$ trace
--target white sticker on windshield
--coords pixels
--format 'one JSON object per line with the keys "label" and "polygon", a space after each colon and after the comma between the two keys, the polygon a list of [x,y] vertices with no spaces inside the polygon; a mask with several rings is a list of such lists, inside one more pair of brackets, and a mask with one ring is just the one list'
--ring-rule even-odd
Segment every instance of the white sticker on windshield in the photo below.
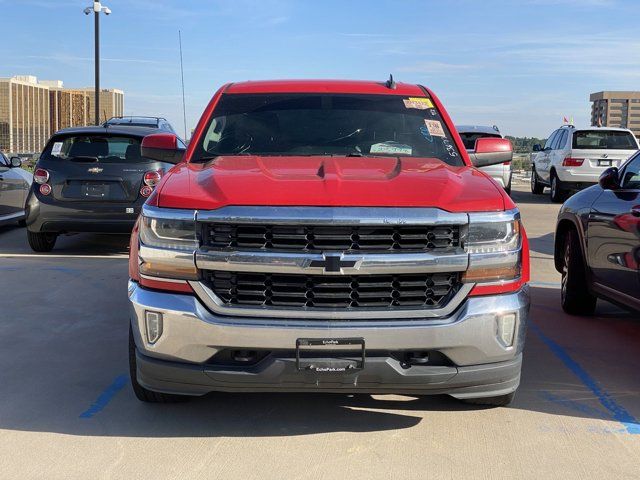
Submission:
{"label": "white sticker on windshield", "polygon": [[440,137],[447,137],[443,129],[441,122],[436,120],[425,120],[424,121],[430,135]]}
{"label": "white sticker on windshield", "polygon": [[390,141],[388,142],[379,143],[371,145],[370,150],[370,154],[382,154],[405,155],[412,155],[412,147],[407,145],[394,142]]}
{"label": "white sticker on windshield", "polygon": [[63,143],[64,142],[55,142],[52,148],[51,153],[52,155],[56,156],[60,154],[62,149]]}

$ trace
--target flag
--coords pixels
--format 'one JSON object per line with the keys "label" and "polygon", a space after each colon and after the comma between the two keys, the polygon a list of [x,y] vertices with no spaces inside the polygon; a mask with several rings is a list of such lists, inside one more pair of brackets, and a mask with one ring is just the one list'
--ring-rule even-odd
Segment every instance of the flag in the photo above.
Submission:
{"label": "flag", "polygon": [[563,118],[563,123],[567,124],[568,122],[568,120],[566,116],[564,117]]}
{"label": "flag", "polygon": [[570,119],[570,124],[573,125],[574,125],[574,120],[573,115]]}

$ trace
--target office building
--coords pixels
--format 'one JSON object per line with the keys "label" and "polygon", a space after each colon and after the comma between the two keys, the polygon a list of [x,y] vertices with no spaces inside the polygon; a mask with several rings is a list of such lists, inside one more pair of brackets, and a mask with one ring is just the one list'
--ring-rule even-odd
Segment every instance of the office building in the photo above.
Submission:
{"label": "office building", "polygon": [[[9,78],[0,78],[0,150],[9,153],[36,153],[41,151],[51,134],[64,128],[90,125],[94,123],[94,88],[69,89],[64,87],[63,82],[59,80],[50,81],[46,80],[39,81],[35,76],[16,76]],[[122,116],[124,108],[124,91],[116,89],[102,89],[100,95],[101,122],[113,116]]]}
{"label": "office building", "polygon": [[590,95],[590,99],[592,106],[591,122],[592,126],[602,126],[628,128],[633,131],[636,137],[640,137],[640,91],[601,91]]}

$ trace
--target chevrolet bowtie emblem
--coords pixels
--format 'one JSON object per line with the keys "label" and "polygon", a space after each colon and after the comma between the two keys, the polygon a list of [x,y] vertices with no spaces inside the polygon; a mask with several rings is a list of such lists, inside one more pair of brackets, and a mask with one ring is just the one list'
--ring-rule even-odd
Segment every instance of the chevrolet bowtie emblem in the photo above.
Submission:
{"label": "chevrolet bowtie emblem", "polygon": [[314,260],[310,262],[310,267],[320,267],[324,268],[325,272],[329,272],[334,273],[340,272],[342,268],[346,268],[355,267],[356,261],[343,261],[340,254],[323,254],[324,260]]}
{"label": "chevrolet bowtie emblem", "polygon": [[102,172],[103,170],[103,168],[98,167],[94,167],[89,169],[88,170],[89,173],[93,173],[97,174]]}

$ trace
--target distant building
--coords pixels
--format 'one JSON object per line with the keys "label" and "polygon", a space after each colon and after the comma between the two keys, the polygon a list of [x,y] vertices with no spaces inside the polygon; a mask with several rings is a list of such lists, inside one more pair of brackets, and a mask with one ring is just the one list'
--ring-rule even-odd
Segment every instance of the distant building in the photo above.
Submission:
{"label": "distant building", "polygon": [[10,78],[0,78],[0,150],[14,153],[35,152],[41,149],[50,135],[49,110],[49,88],[38,83],[36,77],[30,76],[18,76]]}
{"label": "distant building", "polygon": [[591,122],[592,126],[603,126],[628,128],[633,131],[636,137],[640,137],[640,91],[601,91],[590,95],[590,99],[592,106]]}
{"label": "distant building", "polygon": [[[36,153],[41,151],[50,135],[63,128],[89,125],[94,123],[94,88],[65,89],[61,80],[46,80],[40,81],[34,76],[16,76],[9,78],[0,78],[0,150],[12,153]],[[116,89],[102,89],[100,95],[101,122],[113,116],[122,116],[124,108],[124,91]]]}
{"label": "distant building", "polygon": [[[124,106],[124,91],[117,89],[101,89],[100,94],[100,121],[101,123],[113,117],[123,116]],[[72,89],[67,91],[83,94],[88,98],[89,102],[88,112],[89,116],[89,122],[93,123],[95,116],[95,96],[93,88],[83,88],[81,89]]]}

